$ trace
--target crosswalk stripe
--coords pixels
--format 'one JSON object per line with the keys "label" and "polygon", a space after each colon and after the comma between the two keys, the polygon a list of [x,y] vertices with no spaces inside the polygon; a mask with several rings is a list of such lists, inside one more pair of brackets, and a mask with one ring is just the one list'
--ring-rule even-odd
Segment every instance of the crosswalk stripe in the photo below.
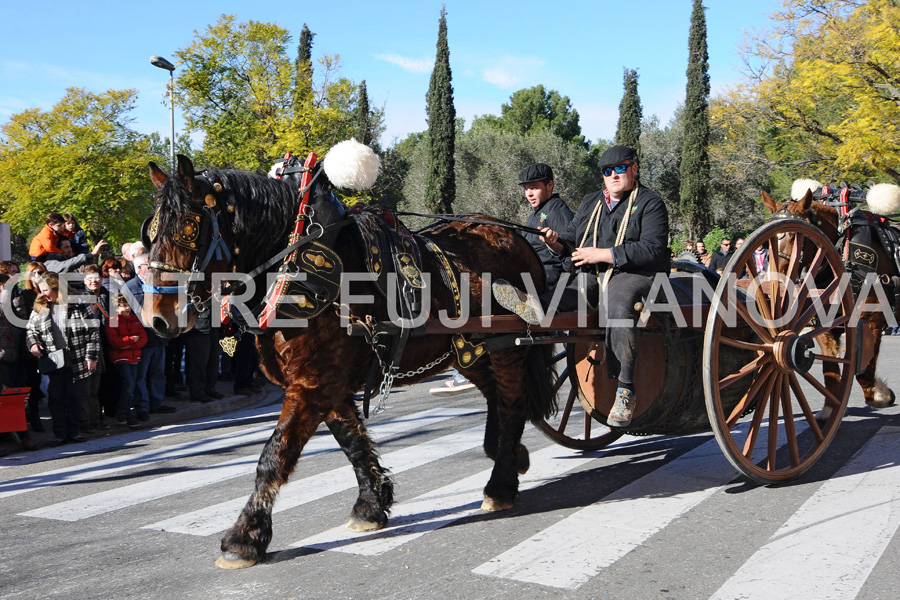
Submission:
{"label": "crosswalk stripe", "polygon": [[[213,465],[140,482],[28,511],[19,515],[23,516],[71,521],[95,516],[130,506],[199,488],[211,484],[254,472],[258,461],[258,454],[252,454]],[[374,437],[388,437],[471,413],[472,409],[433,409],[372,425],[370,429]],[[331,435],[313,437],[303,451],[308,455],[323,452],[333,452],[340,449]],[[271,423],[264,430],[266,439],[271,433]],[[232,439],[230,445],[237,445]]]}
{"label": "crosswalk stripe", "polygon": [[[482,499],[482,490],[491,475],[491,468],[397,505],[392,512],[388,528],[369,533],[354,533],[340,526],[291,544],[292,547],[305,547],[364,555],[378,555],[458,520],[479,512]],[[520,477],[520,491],[535,488],[595,460],[600,453],[587,453],[574,456],[568,451],[557,446],[549,446],[531,454],[531,465],[528,473]]]}
{"label": "crosswalk stripe", "polygon": [[884,427],[876,433],[850,461],[828,480],[788,520],[714,595],[711,600],[724,600],[734,598],[771,600],[800,597],[830,599],[854,599],[900,526],[900,466],[896,463],[900,452],[900,427]]}
{"label": "crosswalk stripe", "polygon": [[271,435],[272,424],[264,425],[197,441],[188,442],[122,456],[118,456],[37,474],[0,483],[0,499],[50,487],[106,477],[112,474],[169,460],[187,457],[245,444],[256,442],[266,439]]}
{"label": "crosswalk stripe", "polygon": [[[480,445],[483,441],[484,425],[478,425],[458,433],[447,435],[383,455],[382,464],[389,466],[392,473],[400,473],[465,451]],[[351,466],[347,465],[336,469],[291,482],[281,488],[273,513],[281,512],[325,497],[355,487],[357,483]],[[142,527],[148,529],[202,536],[211,535],[223,531],[232,525],[246,501],[246,497],[240,497],[202,509]]]}

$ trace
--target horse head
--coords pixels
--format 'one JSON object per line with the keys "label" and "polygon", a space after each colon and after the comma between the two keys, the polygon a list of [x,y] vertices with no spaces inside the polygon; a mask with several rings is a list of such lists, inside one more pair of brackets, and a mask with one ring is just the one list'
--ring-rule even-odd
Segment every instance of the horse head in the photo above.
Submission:
{"label": "horse head", "polygon": [[197,311],[209,310],[212,293],[211,273],[227,271],[233,259],[231,240],[231,206],[222,200],[223,185],[207,171],[196,172],[190,159],[179,154],[175,177],[170,177],[154,163],[149,163],[151,179],[158,190],[157,208],[154,217],[143,224],[142,239],[150,251],[148,276],[144,284],[144,290],[151,300],[143,305],[143,319],[162,337],[174,337],[192,327]]}
{"label": "horse head", "polygon": [[[815,200],[815,193],[821,188],[820,184],[811,180],[797,180],[792,187],[792,199],[779,206],[764,190],[762,194],[763,205],[772,213],[772,219],[797,219],[805,221],[815,226],[824,233],[833,244],[837,243],[839,235],[839,215],[835,208],[822,203]],[[796,242],[796,236],[792,234],[780,233],[778,237],[777,255],[783,259],[777,262],[779,271],[785,272],[788,266],[788,261],[784,258],[791,255],[793,247]],[[801,257],[811,257],[815,255],[816,248],[812,241],[807,239],[801,252]]]}

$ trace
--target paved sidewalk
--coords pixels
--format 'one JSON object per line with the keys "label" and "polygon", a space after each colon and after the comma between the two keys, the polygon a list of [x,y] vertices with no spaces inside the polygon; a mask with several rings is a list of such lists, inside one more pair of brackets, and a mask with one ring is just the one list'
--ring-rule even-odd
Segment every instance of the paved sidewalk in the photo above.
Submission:
{"label": "paved sidewalk", "polygon": [[[218,382],[216,389],[226,397],[206,404],[190,401],[187,392],[182,392],[178,397],[167,396],[164,403],[178,409],[173,413],[151,413],[149,422],[140,422],[138,427],[134,428],[117,424],[114,418],[106,417],[105,422],[110,425],[110,429],[81,434],[89,440],[113,436],[134,430],[173,424],[225,413],[249,407],[263,400],[267,394],[280,389],[273,384],[267,382],[261,392],[251,396],[233,395],[233,382]],[[41,404],[42,423],[46,432],[30,432],[32,438],[37,444],[35,450],[53,446],[54,437],[45,398]],[[27,452],[13,434],[0,433],[0,456]],[[80,444],[72,443],[65,446],[77,448]]]}

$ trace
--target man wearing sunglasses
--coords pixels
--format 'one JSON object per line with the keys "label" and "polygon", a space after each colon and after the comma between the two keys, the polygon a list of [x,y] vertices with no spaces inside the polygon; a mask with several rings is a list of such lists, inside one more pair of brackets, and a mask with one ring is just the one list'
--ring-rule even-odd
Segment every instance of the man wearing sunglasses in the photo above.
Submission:
{"label": "man wearing sunglasses", "polygon": [[720,243],[720,249],[714,253],[709,263],[709,267],[721,275],[731,255],[732,250],[730,237],[723,237]]}
{"label": "man wearing sunglasses", "polygon": [[[569,282],[553,309],[557,312],[576,311],[585,299],[591,308],[599,305],[602,291],[606,322],[617,326],[608,326],[606,338],[606,363],[609,377],[618,379],[616,401],[606,421],[612,426],[625,427],[631,422],[635,407],[634,371],[640,334],[635,305],[646,297],[656,274],[669,272],[670,264],[668,214],[663,200],[653,191],[639,184],[637,176],[638,167],[634,149],[616,144],[603,153],[599,163],[606,188],[586,196],[570,224],[560,232],[545,227],[541,240],[559,257],[571,257],[574,268],[581,272],[579,277]],[[494,296],[501,305],[533,324],[538,324],[551,306],[555,290],[550,289],[538,299],[529,297],[502,279],[493,285]]]}

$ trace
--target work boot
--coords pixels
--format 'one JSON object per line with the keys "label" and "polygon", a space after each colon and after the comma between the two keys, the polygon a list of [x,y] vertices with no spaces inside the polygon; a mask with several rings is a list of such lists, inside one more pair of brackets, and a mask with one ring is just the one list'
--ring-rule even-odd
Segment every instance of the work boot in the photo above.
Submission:
{"label": "work boot", "polygon": [[636,404],[636,400],[634,396],[634,392],[626,388],[618,388],[617,390],[615,402],[607,418],[607,424],[616,427],[626,427],[631,423],[634,409]]}
{"label": "work boot", "polygon": [[493,294],[497,302],[504,308],[517,315],[529,324],[539,325],[544,316],[544,312],[538,300],[529,296],[515,287],[507,281],[499,278],[492,286]]}

